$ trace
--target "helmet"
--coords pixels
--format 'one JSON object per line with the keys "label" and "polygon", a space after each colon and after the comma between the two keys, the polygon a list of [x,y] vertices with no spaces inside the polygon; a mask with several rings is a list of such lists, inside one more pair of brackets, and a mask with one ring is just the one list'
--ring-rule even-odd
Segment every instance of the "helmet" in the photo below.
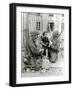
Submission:
{"label": "helmet", "polygon": [[35,36],[39,35],[39,32],[35,31],[34,31],[30,32],[31,37],[32,36]]}
{"label": "helmet", "polygon": [[57,30],[53,32],[53,38],[55,38],[59,36],[59,31]]}

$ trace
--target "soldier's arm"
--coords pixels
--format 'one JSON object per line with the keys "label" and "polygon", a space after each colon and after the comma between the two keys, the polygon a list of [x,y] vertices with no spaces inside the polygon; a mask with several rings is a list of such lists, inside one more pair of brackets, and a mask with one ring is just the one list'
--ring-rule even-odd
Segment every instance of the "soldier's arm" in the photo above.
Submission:
{"label": "soldier's arm", "polygon": [[58,40],[54,46],[53,42],[51,46],[53,49],[57,49],[58,50],[60,46],[60,41]]}

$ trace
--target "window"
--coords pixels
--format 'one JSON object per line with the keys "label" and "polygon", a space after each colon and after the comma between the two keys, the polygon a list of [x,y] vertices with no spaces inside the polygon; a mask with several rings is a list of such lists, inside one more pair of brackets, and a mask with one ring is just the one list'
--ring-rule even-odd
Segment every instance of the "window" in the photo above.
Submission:
{"label": "window", "polygon": [[40,22],[38,22],[40,21],[36,22],[36,30],[40,30]]}

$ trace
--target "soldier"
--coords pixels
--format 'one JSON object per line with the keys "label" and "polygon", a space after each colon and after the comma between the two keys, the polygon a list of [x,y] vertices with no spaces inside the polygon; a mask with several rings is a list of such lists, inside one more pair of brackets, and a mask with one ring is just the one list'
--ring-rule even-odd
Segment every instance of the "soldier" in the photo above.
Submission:
{"label": "soldier", "polygon": [[52,34],[51,42],[52,42],[51,46],[47,49],[49,50],[51,56],[50,59],[51,62],[54,63],[55,63],[58,57],[58,54],[60,46],[60,42],[59,35],[59,31],[54,31]]}
{"label": "soldier", "polygon": [[[28,50],[29,56],[31,59],[30,58],[31,62],[32,69],[36,70],[35,71],[39,70],[39,69],[41,66],[41,61],[39,61],[40,65],[37,64],[38,61],[36,60],[38,59],[41,60],[42,55],[42,51],[41,50],[37,48],[36,41],[36,40],[38,37],[39,33],[35,31],[30,33],[30,37],[28,45],[29,52]],[[41,59],[39,59],[39,58],[40,58]]]}

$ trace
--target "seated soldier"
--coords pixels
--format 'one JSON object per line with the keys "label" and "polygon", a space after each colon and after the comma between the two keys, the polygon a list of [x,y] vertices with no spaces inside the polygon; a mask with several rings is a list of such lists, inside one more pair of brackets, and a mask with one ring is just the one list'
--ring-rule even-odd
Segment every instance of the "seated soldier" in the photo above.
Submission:
{"label": "seated soldier", "polygon": [[35,71],[39,70],[39,66],[40,67],[37,63],[38,61],[36,60],[40,58],[40,61],[42,56],[42,51],[41,50],[37,48],[36,42],[35,42],[38,37],[38,35],[39,33],[35,31],[33,32],[31,32],[30,37],[28,44],[28,48],[27,46],[28,50],[29,56],[31,59],[30,58],[31,62],[32,69],[36,70]]}

